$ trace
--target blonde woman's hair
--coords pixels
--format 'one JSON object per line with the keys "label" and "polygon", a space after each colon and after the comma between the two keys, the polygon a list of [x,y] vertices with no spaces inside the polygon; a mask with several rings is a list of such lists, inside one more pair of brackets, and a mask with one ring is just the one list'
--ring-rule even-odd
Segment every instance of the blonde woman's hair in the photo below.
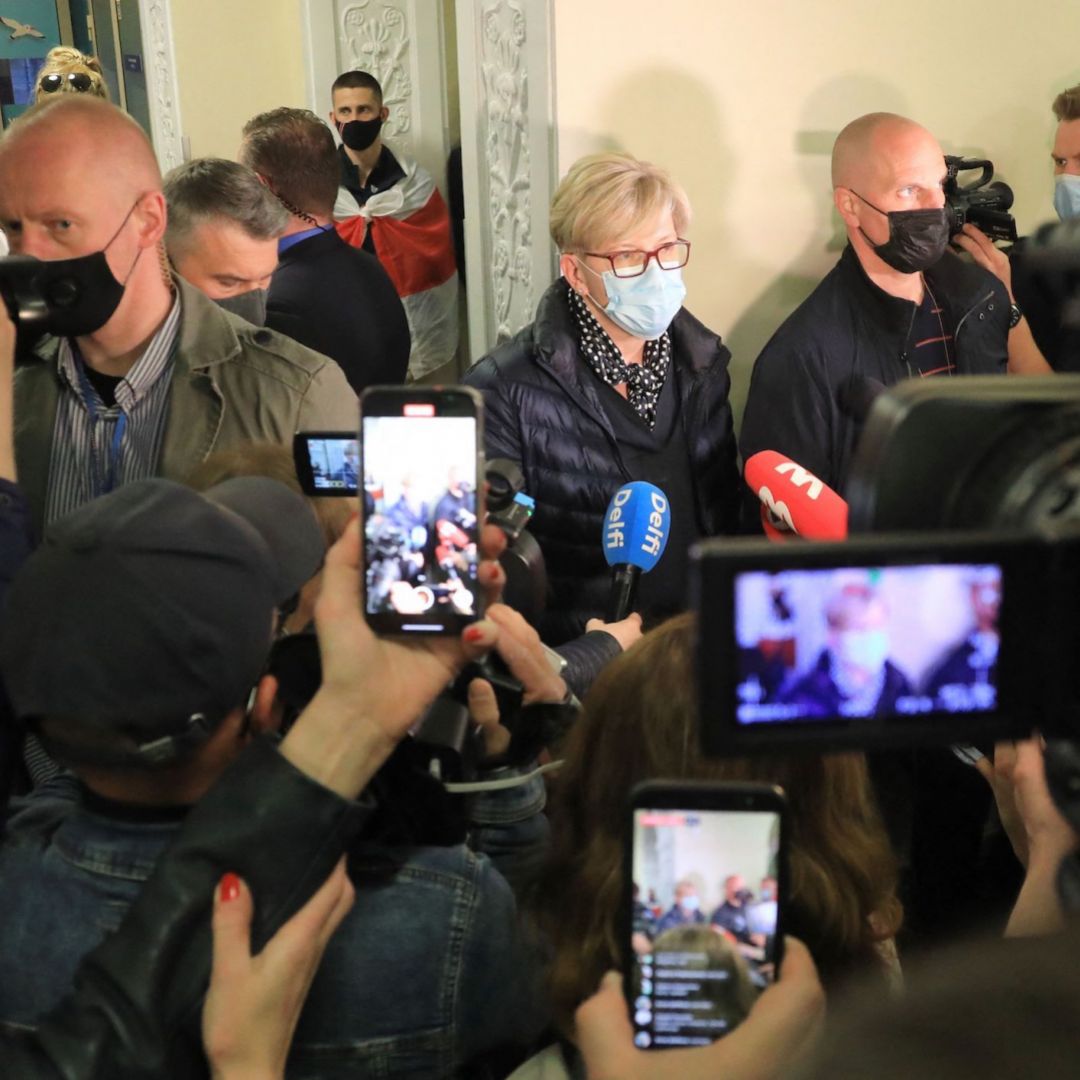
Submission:
{"label": "blonde woman's hair", "polygon": [[[76,72],[82,72],[89,76],[91,83],[91,89],[85,93],[109,101],[109,94],[100,62],[96,57],[87,56],[77,49],[65,46],[56,46],[49,51],[45,58],[44,64],[38,73],[35,85],[35,102],[46,100],[53,96],[43,93],[40,88],[42,78],[51,74],[65,75]],[[65,83],[59,92],[68,92],[69,88]]]}
{"label": "blonde woman's hair", "polygon": [[573,164],[555,192],[550,211],[550,234],[559,252],[596,251],[666,209],[670,209],[677,235],[683,236],[690,223],[691,211],[685,190],[672,179],[666,170],[625,153],[607,152],[583,157]]}

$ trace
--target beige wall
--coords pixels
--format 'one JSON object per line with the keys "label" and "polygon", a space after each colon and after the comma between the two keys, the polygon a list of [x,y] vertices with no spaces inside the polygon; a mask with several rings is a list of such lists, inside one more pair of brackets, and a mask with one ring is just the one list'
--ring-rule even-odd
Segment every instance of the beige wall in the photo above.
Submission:
{"label": "beige wall", "polygon": [[666,165],[687,188],[695,211],[692,261],[686,272],[689,308],[723,336],[733,351],[734,402],[740,412],[754,358],[774,329],[834,262],[843,240],[839,220],[830,207],[829,150],[838,129],[858,114],[881,109],[909,115],[932,129],[948,152],[991,157],[1016,192],[1016,213],[1022,232],[1053,215],[1049,153],[1054,125],[1049,105],[1057,90],[1080,81],[1080,3],[1057,0],[983,0],[976,6],[932,0],[909,0],[900,6],[867,0],[760,0],[752,5],[718,0],[553,0],[560,174],[581,154],[614,146]]}
{"label": "beige wall", "polygon": [[171,12],[183,134],[189,138],[191,156],[235,157],[243,124],[257,113],[282,105],[305,106],[300,7],[298,0],[171,0]]}

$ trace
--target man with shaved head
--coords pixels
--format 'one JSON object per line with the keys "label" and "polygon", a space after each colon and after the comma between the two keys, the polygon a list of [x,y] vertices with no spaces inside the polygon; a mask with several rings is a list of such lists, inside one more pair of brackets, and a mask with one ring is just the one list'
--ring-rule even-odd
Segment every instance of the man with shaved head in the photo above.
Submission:
{"label": "man with shaved head", "polygon": [[780,451],[842,493],[862,421],[875,393],[906,378],[1047,370],[1014,346],[1012,331],[1021,318],[999,278],[950,251],[943,185],[947,171],[941,146],[929,131],[909,119],[887,113],[874,113],[856,119],[840,132],[832,154],[833,201],[846,227],[848,245],[837,265],[776,332],[755,363],[739,445],[744,458],[764,449]]}
{"label": "man with shaved head", "polygon": [[15,254],[65,262],[63,273],[78,284],[79,301],[48,320],[49,333],[23,358],[16,382],[16,447],[19,473],[38,527],[119,486],[149,476],[183,477],[209,454],[251,439],[287,443],[298,428],[354,428],[357,402],[338,367],[324,357],[222,311],[198,291],[170,274],[162,244],[166,228],[166,208],[159,167],[143,130],[115,106],[80,95],[63,95],[26,113],[0,139],[0,224]]}

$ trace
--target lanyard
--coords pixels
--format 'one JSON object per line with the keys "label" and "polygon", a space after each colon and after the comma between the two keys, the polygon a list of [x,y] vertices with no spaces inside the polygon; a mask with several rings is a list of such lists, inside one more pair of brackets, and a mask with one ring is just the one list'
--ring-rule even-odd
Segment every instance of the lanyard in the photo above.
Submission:
{"label": "lanyard", "polygon": [[90,384],[85,372],[85,363],[73,345],[82,398],[91,420],[91,451],[94,467],[94,493],[95,497],[107,494],[118,486],[120,470],[121,448],[127,425],[128,416],[120,407],[111,440],[103,468],[98,457],[96,436],[98,424],[104,420],[98,396]]}

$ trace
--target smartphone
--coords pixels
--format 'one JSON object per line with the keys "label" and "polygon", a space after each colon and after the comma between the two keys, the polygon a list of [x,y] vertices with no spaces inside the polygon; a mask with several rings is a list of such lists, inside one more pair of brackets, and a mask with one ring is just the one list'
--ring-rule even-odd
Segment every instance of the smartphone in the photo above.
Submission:
{"label": "smartphone", "polygon": [[359,489],[359,451],[357,438],[351,432],[303,432],[293,435],[293,453],[297,475],[304,493],[310,496],[356,496]]}
{"label": "smartphone", "polygon": [[632,794],[625,865],[627,869],[621,930],[624,952],[624,984],[637,1047],[651,1049],[706,1045],[725,1035],[744,1019],[760,993],[774,981],[782,956],[783,915],[787,890],[787,810],[781,789],[762,784],[652,781],[636,786]]}
{"label": "smartphone", "polygon": [[385,634],[454,634],[481,616],[482,595],[477,583],[479,526],[483,520],[482,397],[468,387],[394,387],[369,387],[360,398],[360,463],[362,482],[360,505],[363,540],[363,611],[374,631]]}

